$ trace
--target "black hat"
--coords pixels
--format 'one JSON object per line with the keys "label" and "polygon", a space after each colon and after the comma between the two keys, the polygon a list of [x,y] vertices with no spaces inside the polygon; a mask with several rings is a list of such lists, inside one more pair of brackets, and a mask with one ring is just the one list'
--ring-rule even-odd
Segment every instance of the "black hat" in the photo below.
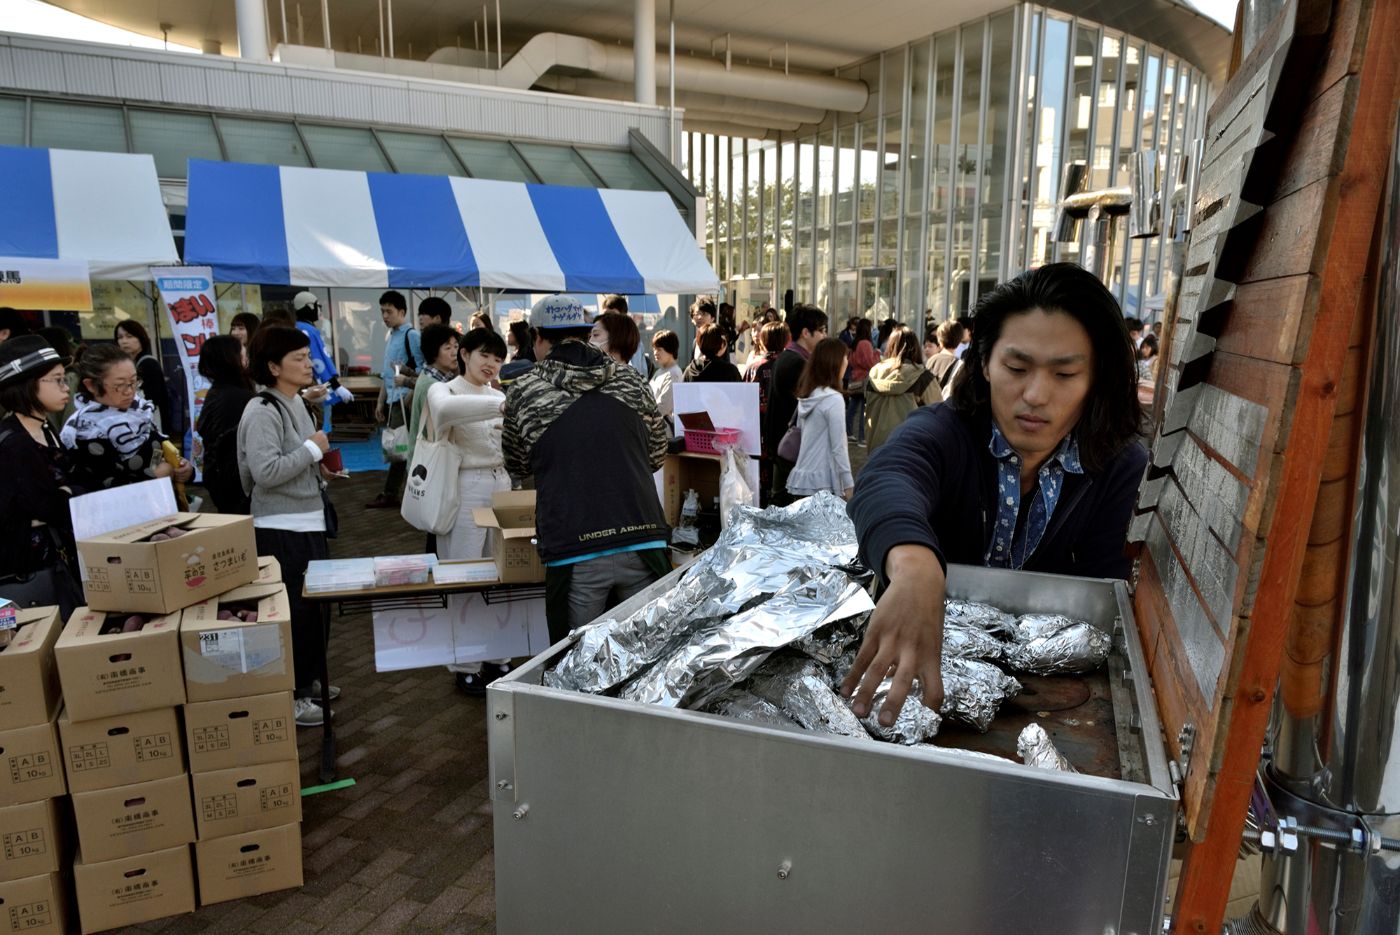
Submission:
{"label": "black hat", "polygon": [[8,340],[0,344],[0,386],[7,386],[48,371],[56,365],[68,365],[69,358],[62,357],[40,336],[26,335]]}

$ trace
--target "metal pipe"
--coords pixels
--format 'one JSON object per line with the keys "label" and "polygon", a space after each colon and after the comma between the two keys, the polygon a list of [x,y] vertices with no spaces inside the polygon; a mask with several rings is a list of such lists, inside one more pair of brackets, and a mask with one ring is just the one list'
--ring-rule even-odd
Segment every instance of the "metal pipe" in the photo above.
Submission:
{"label": "metal pipe", "polygon": [[503,63],[502,54],[502,34],[500,4],[500,0],[495,0],[497,52],[497,66],[498,72]]}
{"label": "metal pipe", "polygon": [[675,72],[675,0],[669,0],[668,27],[668,65],[667,72],[668,76],[668,125],[669,155],[673,163],[677,163],[676,152],[678,145],[676,114],[676,82],[669,79]]}
{"label": "metal pipe", "polygon": [[332,49],[331,29],[329,19],[328,0],[321,0],[321,13],[323,37],[323,47],[328,50]]}
{"label": "metal pipe", "polygon": [[381,58],[385,57],[384,24],[384,0],[378,0],[379,30],[378,45]]}
{"label": "metal pipe", "polygon": [[482,9],[482,28],[484,51],[487,57],[486,61],[489,63],[490,47],[490,23],[487,4],[483,4]]}
{"label": "metal pipe", "polygon": [[384,0],[386,14],[387,28],[387,52],[389,59],[394,57],[393,11],[393,0]]}
{"label": "metal pipe", "polygon": [[280,37],[280,41],[284,43],[288,42],[289,31],[286,4],[286,0],[279,0],[281,30]]}
{"label": "metal pipe", "polygon": [[[1276,707],[1271,799],[1293,798],[1323,815],[1342,815],[1385,839],[1400,839],[1400,433],[1394,429],[1400,419],[1400,254],[1395,237],[1400,229],[1400,148],[1393,146],[1376,302],[1369,390],[1360,446],[1343,617],[1331,644],[1331,657],[1323,667],[1332,676],[1319,711],[1295,711],[1282,702]],[[1265,856],[1257,913],[1286,935],[1350,935],[1400,931],[1400,904],[1395,881],[1400,878],[1400,857],[1380,853],[1369,855],[1312,843],[1291,854]]]}
{"label": "metal pipe", "polygon": [[655,0],[634,0],[633,82],[636,103],[656,105],[656,71]]}
{"label": "metal pipe", "polygon": [[269,58],[267,34],[268,24],[263,0],[235,0],[236,23],[239,40],[239,55],[246,59],[264,61]]}

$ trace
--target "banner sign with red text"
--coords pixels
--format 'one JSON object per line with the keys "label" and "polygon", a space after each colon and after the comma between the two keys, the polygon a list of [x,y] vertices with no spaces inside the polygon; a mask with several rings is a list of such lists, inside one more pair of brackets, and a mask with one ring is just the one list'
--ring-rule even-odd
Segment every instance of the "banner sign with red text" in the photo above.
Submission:
{"label": "banner sign with red text", "polygon": [[190,459],[196,466],[196,480],[202,475],[203,443],[193,428],[197,423],[209,385],[208,381],[198,373],[199,357],[206,339],[219,334],[218,312],[211,267],[152,267],[151,272],[172,330],[185,376],[190,418]]}

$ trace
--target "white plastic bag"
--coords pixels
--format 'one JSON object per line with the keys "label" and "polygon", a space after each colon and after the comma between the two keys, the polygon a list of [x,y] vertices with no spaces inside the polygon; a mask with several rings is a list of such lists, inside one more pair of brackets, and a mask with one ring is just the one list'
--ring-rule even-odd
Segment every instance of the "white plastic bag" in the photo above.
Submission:
{"label": "white plastic bag", "polygon": [[726,529],[731,511],[736,506],[753,504],[753,493],[749,483],[746,468],[747,456],[737,448],[731,447],[723,450],[721,466],[720,493],[721,527]]}
{"label": "white plastic bag", "polygon": [[389,463],[404,462],[408,461],[409,439],[409,423],[401,400],[398,404],[402,420],[402,424],[396,427],[384,426],[381,435],[381,449],[384,460]]}

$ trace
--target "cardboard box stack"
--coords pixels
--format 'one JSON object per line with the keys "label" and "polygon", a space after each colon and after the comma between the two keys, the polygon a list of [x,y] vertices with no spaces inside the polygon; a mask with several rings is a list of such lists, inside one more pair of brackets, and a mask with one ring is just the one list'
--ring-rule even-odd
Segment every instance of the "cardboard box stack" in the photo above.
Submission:
{"label": "cardboard box stack", "polygon": [[185,726],[193,788],[198,842],[195,846],[201,904],[210,904],[302,885],[301,803],[296,732],[292,704],[294,681],[289,600],[285,586],[267,581],[261,580],[186,609],[180,626],[186,693]]}
{"label": "cardboard box stack", "polygon": [[[300,788],[290,690],[293,678],[287,597],[276,561],[257,558],[250,517],[179,514],[78,542],[88,603],[72,615],[53,648],[64,707],[53,729],[71,794],[78,848],[72,871],[82,932],[90,933],[192,911],[196,904],[196,860],[201,869],[199,890],[206,904],[300,884]],[[276,750],[276,774],[241,772],[269,751]],[[239,840],[223,858],[207,843],[236,835]],[[217,770],[238,773],[209,789]],[[235,820],[230,816],[250,814],[263,820]],[[235,868],[231,880],[220,861]]]}
{"label": "cardboard box stack", "polygon": [[96,932],[191,911],[195,908],[193,871],[189,848],[195,837],[189,782],[178,724],[178,707],[185,699],[180,667],[178,611],[157,615],[97,610],[89,606],[75,610],[55,648],[65,707],[58,724],[63,763],[71,789],[78,844],[73,873],[82,933]]}
{"label": "cardboard box stack", "polygon": [[35,933],[59,935],[66,930],[67,878],[64,834],[68,805],[56,723],[60,705],[60,689],[54,663],[54,647],[63,625],[56,607],[19,610],[13,639],[0,653],[0,907],[0,933]]}

